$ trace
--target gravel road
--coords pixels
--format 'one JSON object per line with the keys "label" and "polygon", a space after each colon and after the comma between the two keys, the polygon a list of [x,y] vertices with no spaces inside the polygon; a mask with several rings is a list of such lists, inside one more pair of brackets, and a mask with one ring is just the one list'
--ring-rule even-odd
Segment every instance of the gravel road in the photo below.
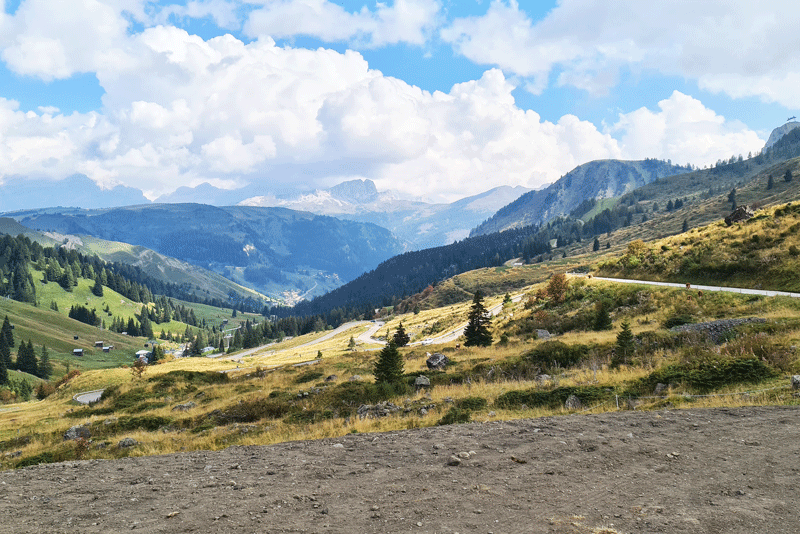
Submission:
{"label": "gravel road", "polygon": [[620,413],[467,424],[265,446],[234,447],[218,452],[203,451],[111,461],[82,461],[33,467],[0,473],[1,531],[9,533],[109,533],[138,531],[152,533],[284,533],[293,532],[368,533],[405,532],[432,533],[750,533],[795,533],[800,531],[798,482],[800,443],[800,407],[758,407],[752,408]]}

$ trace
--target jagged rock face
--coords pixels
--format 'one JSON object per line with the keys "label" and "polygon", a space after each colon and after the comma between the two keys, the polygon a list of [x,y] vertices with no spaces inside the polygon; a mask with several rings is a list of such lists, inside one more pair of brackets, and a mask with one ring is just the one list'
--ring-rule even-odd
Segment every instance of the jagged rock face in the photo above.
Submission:
{"label": "jagged rock face", "polygon": [[800,126],[800,122],[788,122],[774,129],[771,133],[763,150],[768,149],[788,133]]}
{"label": "jagged rock face", "polygon": [[354,180],[343,182],[329,189],[332,196],[341,200],[357,203],[367,203],[376,201],[379,195],[374,182],[368,179],[362,180]]}

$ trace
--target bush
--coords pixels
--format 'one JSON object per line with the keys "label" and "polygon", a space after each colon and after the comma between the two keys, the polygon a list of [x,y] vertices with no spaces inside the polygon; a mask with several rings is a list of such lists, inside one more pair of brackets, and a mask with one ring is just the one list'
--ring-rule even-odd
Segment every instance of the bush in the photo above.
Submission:
{"label": "bush", "polygon": [[745,383],[755,383],[776,376],[777,372],[759,359],[753,358],[728,358],[710,357],[708,358],[666,366],[635,382],[634,389],[641,393],[651,392],[657,383],[671,383],[682,384],[701,393],[709,392],[721,387]]}
{"label": "bush", "polygon": [[588,347],[584,345],[568,345],[559,341],[545,341],[528,353],[525,357],[534,365],[541,367],[541,369],[549,371],[560,368],[570,368],[579,364],[587,355],[589,351]]}
{"label": "bush", "polygon": [[679,315],[673,315],[666,319],[664,323],[664,328],[669,329],[677,326],[681,326],[685,324],[689,324],[693,322],[693,317],[690,315],[681,314]]}
{"label": "bush", "polygon": [[137,430],[155,431],[172,423],[172,418],[149,415],[144,416],[131,416],[121,417],[107,425],[103,422],[96,425],[96,434],[105,433],[112,433],[129,432]]}
{"label": "bush", "polygon": [[53,394],[55,392],[55,388],[51,383],[42,382],[35,388],[34,392],[38,400],[42,400]]}
{"label": "bush", "polygon": [[313,381],[323,377],[324,373],[320,371],[307,371],[294,379],[294,383],[301,384]]}
{"label": "bush", "polygon": [[563,406],[566,401],[571,395],[575,395],[584,405],[592,405],[612,398],[614,394],[613,389],[596,386],[582,386],[580,387],[563,387],[548,391],[539,389],[520,390],[510,391],[498,397],[495,402],[495,407],[508,409],[521,407],[523,404],[529,407],[547,407],[555,409]]}
{"label": "bush", "polygon": [[471,410],[460,409],[454,406],[449,409],[448,411],[436,424],[441,426],[445,425],[465,423],[469,423],[471,419]]}
{"label": "bush", "polygon": [[285,416],[297,409],[293,403],[284,398],[272,397],[274,398],[261,398],[259,397],[245,400],[230,406],[223,411],[216,414],[217,421],[221,424],[227,424],[236,422],[245,423],[254,422],[263,419],[277,419]]}
{"label": "bush", "polygon": [[195,384],[205,384],[209,385],[223,383],[229,380],[228,374],[213,371],[203,372],[195,371],[177,370],[149,378],[148,381],[153,382],[162,386],[170,386],[179,381]]}
{"label": "bush", "polygon": [[468,398],[459,399],[455,402],[455,406],[457,409],[464,410],[478,411],[484,409],[489,405],[486,399],[481,397],[466,397]]}

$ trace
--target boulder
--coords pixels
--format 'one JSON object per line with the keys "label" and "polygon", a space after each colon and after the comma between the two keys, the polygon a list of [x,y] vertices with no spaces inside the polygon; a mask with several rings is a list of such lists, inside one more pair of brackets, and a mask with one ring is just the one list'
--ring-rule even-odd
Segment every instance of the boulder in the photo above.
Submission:
{"label": "boulder", "polygon": [[194,402],[190,401],[189,402],[177,405],[171,409],[173,410],[171,411],[187,411],[197,405]]}
{"label": "boulder", "polygon": [[740,206],[724,219],[727,226],[731,226],[732,224],[740,222],[745,221],[751,218],[755,215],[753,210],[748,206],[744,205]]}
{"label": "boulder", "polygon": [[565,402],[565,409],[570,410],[577,410],[582,409],[583,405],[579,398],[574,395],[570,395]]}
{"label": "boulder", "polygon": [[414,384],[417,389],[419,389],[425,387],[429,388],[431,385],[430,379],[423,375],[419,375],[415,380]]}
{"label": "boulder", "polygon": [[445,355],[441,353],[435,353],[426,359],[426,363],[427,367],[432,370],[444,370],[449,363],[449,359]]}
{"label": "boulder", "polygon": [[325,378],[325,382],[335,382],[338,378],[339,377],[335,374],[331,374],[333,375],[330,375]]}
{"label": "boulder", "polygon": [[350,383],[351,382],[358,381],[362,380],[360,375],[354,375],[349,378]]}
{"label": "boulder", "polygon": [[77,425],[70,428],[65,432],[63,437],[64,441],[74,440],[81,439],[89,439],[91,435],[89,428],[86,426],[81,425]]}
{"label": "boulder", "polygon": [[657,383],[654,390],[653,394],[657,396],[661,396],[668,388],[667,384],[661,383]]}
{"label": "boulder", "polygon": [[119,441],[118,446],[118,447],[123,448],[127,448],[132,447],[138,445],[138,441],[132,438],[128,437],[123,439]]}
{"label": "boulder", "polygon": [[545,340],[549,339],[553,336],[549,333],[549,331],[542,329],[537,329],[536,332],[536,339]]}
{"label": "boulder", "polygon": [[793,375],[791,378],[791,383],[792,389],[796,390],[800,389],[800,375]]}

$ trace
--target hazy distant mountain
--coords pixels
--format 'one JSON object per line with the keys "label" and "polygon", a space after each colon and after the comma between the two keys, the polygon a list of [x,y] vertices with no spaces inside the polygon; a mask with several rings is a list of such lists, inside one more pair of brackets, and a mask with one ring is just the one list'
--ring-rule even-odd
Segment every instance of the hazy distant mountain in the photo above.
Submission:
{"label": "hazy distant mountain", "polygon": [[111,189],[104,190],[85,175],[76,174],[59,181],[13,177],[7,178],[0,187],[0,211],[9,211],[57,206],[71,206],[85,208],[102,208],[151,203],[139,189],[119,185]]}
{"label": "hazy distant mountain", "polygon": [[502,186],[471,197],[465,198],[450,204],[433,204],[402,199],[392,192],[378,192],[372,180],[353,180],[345,182],[326,190],[321,190],[291,198],[278,198],[274,196],[257,196],[242,201],[240,205],[257,206],[279,206],[333,216],[360,222],[370,222],[389,229],[411,249],[421,249],[444,245],[466,237],[471,229],[502,207],[530,190],[521,186],[514,187]]}
{"label": "hazy distant mountain", "polygon": [[774,129],[771,133],[765,145],[764,150],[765,150],[771,147],[784,136],[796,128],[800,126],[800,122],[788,122]]}
{"label": "hazy distant mountain", "polygon": [[548,187],[537,191],[528,192],[501,209],[488,220],[477,227],[470,235],[483,235],[507,229],[542,223],[559,216],[567,215],[584,200],[616,197],[662,177],[670,176],[687,172],[692,170],[686,167],[655,159],[648,159],[640,161],[601,160],[587,163],[577,167]]}
{"label": "hazy distant mountain", "polygon": [[401,243],[387,230],[375,225],[348,221],[280,208],[238,207],[217,207],[195,204],[153,204],[140,206],[97,210],[30,210],[6,214],[29,228],[63,234],[84,235],[146,247],[164,255],[176,258],[217,272],[236,282],[261,292],[290,300],[303,296],[311,297],[336,287],[375,267],[382,261],[402,251]]}

